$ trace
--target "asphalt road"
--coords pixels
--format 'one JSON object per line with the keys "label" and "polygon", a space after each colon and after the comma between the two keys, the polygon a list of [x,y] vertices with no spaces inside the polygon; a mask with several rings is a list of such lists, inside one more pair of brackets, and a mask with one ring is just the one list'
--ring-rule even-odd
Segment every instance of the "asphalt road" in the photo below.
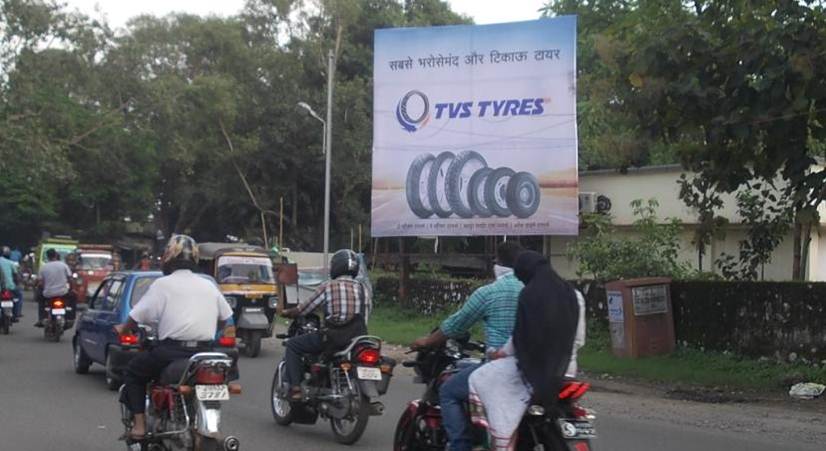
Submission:
{"label": "asphalt road", "polygon": [[[122,433],[115,393],[105,388],[101,366],[94,366],[89,375],[78,375],[73,372],[71,361],[71,330],[60,343],[47,343],[42,336],[42,330],[31,327],[35,316],[33,304],[27,302],[24,319],[13,328],[10,336],[0,336],[0,450],[62,451],[67,450],[115,450],[125,448],[117,439]],[[293,450],[344,449],[333,441],[327,422],[311,426],[278,427],[272,420],[268,398],[274,366],[282,354],[278,340],[267,340],[258,359],[242,358],[241,367],[243,394],[226,403],[223,418],[223,430],[239,437],[244,450]],[[600,437],[596,445],[599,450],[641,451],[645,450],[766,451],[779,449],[822,450],[822,447],[785,442],[773,443],[759,434],[727,432],[707,428],[679,426],[665,421],[599,416],[597,426]],[[418,396],[423,387],[413,384],[409,375],[405,372],[394,379],[389,393],[383,400],[387,408],[383,417],[372,417],[365,435],[353,448],[363,450],[391,450],[395,422],[407,401]],[[612,398],[612,402],[634,407],[635,398]],[[599,413],[601,401],[597,392],[592,405]]]}

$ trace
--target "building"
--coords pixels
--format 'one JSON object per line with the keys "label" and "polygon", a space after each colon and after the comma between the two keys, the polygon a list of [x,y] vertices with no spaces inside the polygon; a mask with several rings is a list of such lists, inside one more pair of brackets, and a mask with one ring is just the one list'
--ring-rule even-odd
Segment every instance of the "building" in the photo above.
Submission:
{"label": "building", "polygon": [[[588,171],[580,173],[579,186],[580,193],[594,193],[610,200],[611,207],[610,212],[619,234],[632,234],[631,228],[634,218],[630,203],[636,199],[656,199],[659,203],[657,214],[660,219],[678,218],[684,226],[681,236],[681,259],[698,268],[698,251],[692,242],[698,215],[696,210],[687,207],[679,197],[679,178],[686,171],[678,165],[633,168],[624,173],[613,170]],[[714,239],[707,249],[703,261],[703,270],[718,270],[713,263],[724,253],[735,256],[739,254],[739,243],[745,236],[746,227],[737,213],[736,199],[734,193],[721,195],[725,205],[715,213],[726,218],[731,222],[726,226],[724,239]],[[806,280],[825,281],[826,275],[826,209],[821,208],[821,224],[813,228],[806,267]],[[790,280],[792,276],[793,258],[793,233],[791,229],[773,254],[772,260],[765,268],[765,280]],[[577,263],[569,259],[567,250],[577,237],[550,237],[549,246],[553,265],[565,277],[576,278]]]}

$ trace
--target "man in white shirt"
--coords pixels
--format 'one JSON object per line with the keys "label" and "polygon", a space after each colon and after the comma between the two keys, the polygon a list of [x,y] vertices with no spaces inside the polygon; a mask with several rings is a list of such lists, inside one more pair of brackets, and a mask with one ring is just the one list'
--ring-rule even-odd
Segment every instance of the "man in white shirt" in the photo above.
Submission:
{"label": "man in white shirt", "polygon": [[141,440],[146,434],[145,410],[146,384],[159,377],[164,368],[175,360],[188,358],[196,353],[210,350],[217,331],[223,328],[232,314],[232,310],[217,287],[208,280],[193,273],[197,266],[197,247],[193,238],[183,235],[176,235],[171,238],[162,259],[162,267],[166,276],[160,278],[152,284],[147,292],[131,311],[127,322],[114,327],[119,334],[136,330],[139,324],[157,324],[159,345],[148,352],[140,353],[130,361],[125,373],[121,402],[125,404],[134,415],[134,424],[130,434],[132,439]]}

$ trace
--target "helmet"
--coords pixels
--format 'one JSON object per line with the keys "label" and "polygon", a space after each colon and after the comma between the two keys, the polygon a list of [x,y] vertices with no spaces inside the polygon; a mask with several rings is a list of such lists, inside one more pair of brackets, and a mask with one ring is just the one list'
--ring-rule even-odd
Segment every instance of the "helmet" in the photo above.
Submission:
{"label": "helmet", "polygon": [[179,234],[171,237],[167,245],[161,260],[161,264],[165,273],[171,273],[178,269],[195,269],[198,262],[198,249],[197,244],[194,239],[186,235]]}
{"label": "helmet", "polygon": [[360,266],[358,257],[356,253],[349,249],[341,249],[333,254],[330,261],[330,276],[332,280],[342,276],[356,277],[358,275]]}

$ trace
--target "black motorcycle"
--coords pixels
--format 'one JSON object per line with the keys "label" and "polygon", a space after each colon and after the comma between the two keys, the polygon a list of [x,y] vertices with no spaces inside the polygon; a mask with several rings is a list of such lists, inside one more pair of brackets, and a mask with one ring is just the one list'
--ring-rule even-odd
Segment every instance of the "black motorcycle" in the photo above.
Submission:
{"label": "black motorcycle", "polygon": [[[419,351],[416,360],[403,362],[403,366],[414,368],[416,375],[415,382],[425,384],[426,389],[422,398],[410,402],[398,422],[394,437],[394,451],[404,451],[445,450],[447,438],[443,427],[439,402],[439,388],[454,373],[469,365],[479,364],[480,360],[471,357],[470,351],[484,352],[485,346],[465,339],[461,340],[449,340],[441,346]],[[577,381],[566,381],[561,390],[556,410],[550,412],[538,405],[529,406],[518,429],[516,449],[520,451],[592,451],[591,442],[596,436],[593,424],[594,414],[576,403],[589,388],[589,384]],[[471,426],[475,446],[487,447],[487,433],[477,426]]]}
{"label": "black motorcycle", "polygon": [[[272,383],[271,396],[272,413],[276,423],[283,426],[294,424],[315,424],[319,416],[329,420],[336,442],[350,446],[359,439],[365,430],[370,416],[382,415],[384,407],[377,397],[386,394],[396,361],[381,355],[381,339],[373,336],[358,336],[345,349],[316,358],[304,358],[303,400],[297,402],[289,399],[289,385],[284,381],[285,361],[281,361],[276,369]],[[314,314],[294,319],[287,334],[277,334],[278,338],[287,340],[296,336],[319,331],[321,321]]]}
{"label": "black motorcycle", "polygon": [[44,336],[47,341],[59,342],[65,330],[71,329],[74,325],[74,321],[66,318],[72,313],[73,308],[67,297],[62,296],[47,298],[44,303],[45,316],[43,324],[44,328]]}

